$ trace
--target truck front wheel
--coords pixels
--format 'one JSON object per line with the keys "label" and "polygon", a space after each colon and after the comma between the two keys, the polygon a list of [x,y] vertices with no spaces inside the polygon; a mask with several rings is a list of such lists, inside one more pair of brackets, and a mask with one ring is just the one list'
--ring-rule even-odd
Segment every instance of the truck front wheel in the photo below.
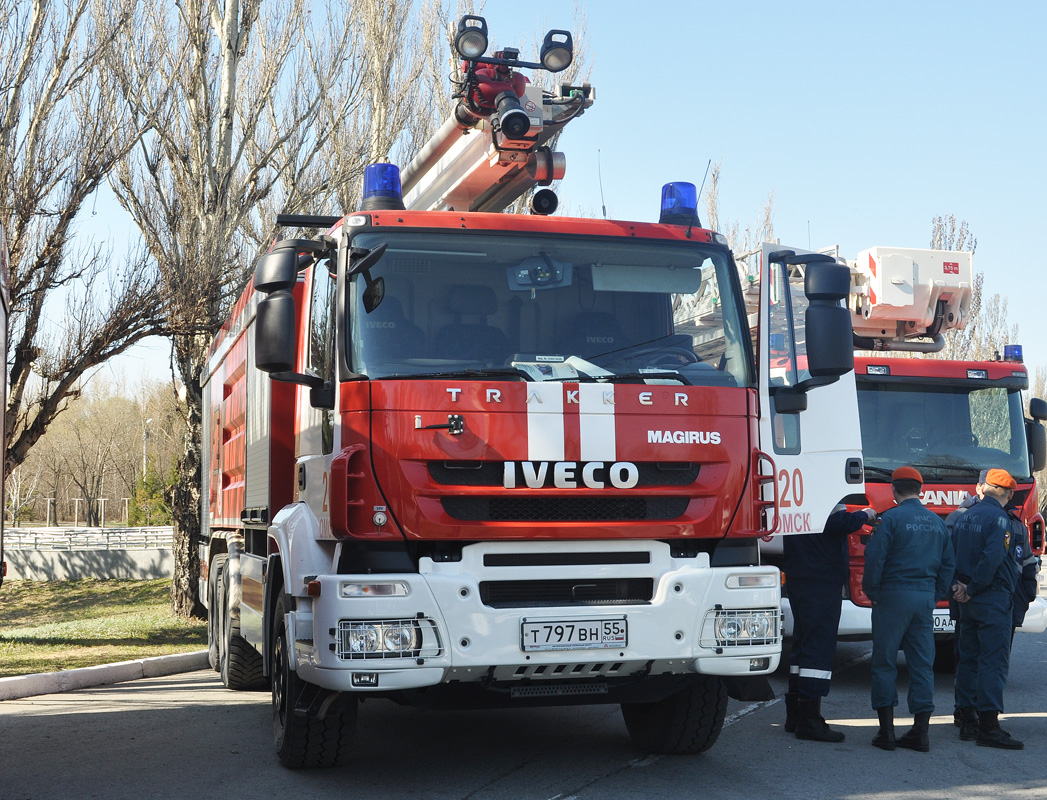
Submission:
{"label": "truck front wheel", "polygon": [[356,697],[344,694],[324,697],[324,690],[300,679],[291,667],[291,651],[284,617],[290,607],[290,599],[284,595],[279,598],[274,612],[270,677],[275,748],[280,762],[286,767],[293,769],[341,766],[347,762],[356,726],[358,702]]}
{"label": "truck front wheel", "polygon": [[726,686],[718,676],[702,675],[685,688],[658,702],[622,704],[621,709],[630,737],[636,746],[648,752],[666,754],[694,754],[704,752],[715,743],[721,731],[726,714],[728,699]]}

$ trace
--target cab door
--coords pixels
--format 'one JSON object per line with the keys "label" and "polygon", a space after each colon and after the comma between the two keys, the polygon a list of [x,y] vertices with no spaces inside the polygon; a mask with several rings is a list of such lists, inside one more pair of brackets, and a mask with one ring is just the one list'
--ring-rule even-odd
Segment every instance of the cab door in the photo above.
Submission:
{"label": "cab door", "polygon": [[820,532],[833,507],[848,495],[864,492],[860,430],[853,365],[853,346],[850,319],[845,303],[850,283],[850,270],[829,256],[774,244],[763,244],[760,267],[760,321],[757,344],[760,406],[760,448],[774,458],[779,506],[778,534]]}

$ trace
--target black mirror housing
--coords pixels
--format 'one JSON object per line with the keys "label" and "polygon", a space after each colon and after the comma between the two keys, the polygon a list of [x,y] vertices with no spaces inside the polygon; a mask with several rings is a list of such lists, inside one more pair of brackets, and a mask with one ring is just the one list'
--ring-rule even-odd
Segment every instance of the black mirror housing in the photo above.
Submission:
{"label": "black mirror housing", "polygon": [[296,327],[294,298],[289,290],[276,290],[259,302],[254,323],[255,331],[255,361],[258,369],[268,373],[293,371],[295,366],[296,346]]}
{"label": "black mirror housing", "polygon": [[1042,421],[1047,420],[1047,402],[1040,398],[1032,398],[1029,402],[1029,410],[1030,416],[1034,419]]}
{"label": "black mirror housing", "polygon": [[265,293],[270,293],[282,290],[290,290],[296,284],[298,269],[298,255],[295,250],[288,248],[280,248],[266,254],[260,258],[256,265],[254,277],[254,288],[258,291]]}
{"label": "black mirror housing", "polygon": [[1047,465],[1047,433],[1042,423],[1038,422],[1027,423],[1027,433],[1032,461],[1032,472],[1043,470]]}

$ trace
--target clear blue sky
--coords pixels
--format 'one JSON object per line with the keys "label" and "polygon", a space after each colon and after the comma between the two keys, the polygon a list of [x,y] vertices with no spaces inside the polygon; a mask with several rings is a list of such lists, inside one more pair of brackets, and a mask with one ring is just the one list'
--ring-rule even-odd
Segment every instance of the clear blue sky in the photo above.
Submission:
{"label": "clear blue sky", "polygon": [[[818,248],[837,244],[848,259],[870,245],[928,247],[933,216],[952,214],[967,221],[978,241],[974,270],[985,273],[987,295],[999,294],[1008,300],[1008,322],[1018,325],[1028,364],[1047,368],[1047,316],[1034,244],[1047,213],[1043,192],[1047,184],[1047,73],[1042,54],[1047,15],[1046,3],[896,2],[861,4],[838,2],[634,2],[591,0],[584,4],[597,104],[565,131],[559,146],[567,155],[567,174],[560,188],[561,204],[575,212],[598,214],[602,203],[596,153],[600,152],[604,199],[609,217],[655,220],[661,184],[677,179],[701,183],[708,159],[721,162],[721,216],[751,223],[773,190],[775,234],[786,244]],[[550,28],[575,29],[571,2],[489,0],[483,9],[494,46],[520,46],[525,52],[532,37]]]}
{"label": "clear blue sky", "polygon": [[[820,247],[838,244],[846,258],[873,244],[928,248],[933,216],[952,214],[967,221],[978,241],[974,269],[985,274],[987,296],[997,293],[1008,300],[1008,322],[1017,324],[1029,367],[1047,366],[1047,312],[1035,242],[1047,216],[1047,69],[1043,57],[1047,3],[843,2],[630,2],[589,0],[585,7],[597,104],[563,134],[560,145],[568,160],[560,201],[574,210],[598,213],[601,207],[596,153],[599,149],[608,216],[652,221],[656,216],[661,184],[675,179],[701,183],[708,160],[721,161],[721,216],[753,223],[769,192],[774,192],[774,230],[783,243],[804,247]],[[494,43],[512,45],[515,29],[522,47],[532,30],[574,26],[570,2],[490,0],[484,10]]]}

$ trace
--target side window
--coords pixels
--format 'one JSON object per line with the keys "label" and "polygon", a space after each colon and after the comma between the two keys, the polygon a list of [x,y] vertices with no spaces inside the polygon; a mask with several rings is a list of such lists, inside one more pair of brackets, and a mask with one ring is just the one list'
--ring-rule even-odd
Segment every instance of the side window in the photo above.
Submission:
{"label": "side window", "polygon": [[[335,287],[335,275],[329,272],[324,261],[314,266],[313,290],[310,306],[311,310],[309,358],[308,369],[327,381],[334,381],[334,353]],[[323,454],[330,454],[333,450],[333,433],[334,411],[330,409],[318,409],[321,416],[321,437]]]}
{"label": "side window", "polygon": [[773,276],[769,314],[769,386],[793,386],[810,377],[808,369],[804,323],[808,302],[804,289],[804,276],[802,266],[775,263],[772,268]]}
{"label": "side window", "polygon": [[[805,292],[802,268],[775,262],[772,266],[772,280],[770,291],[769,323],[767,365],[769,387],[792,387],[809,377],[805,341],[804,318],[808,302]],[[800,452],[800,427],[798,414],[777,414],[772,402],[772,423],[774,452],[782,454],[796,454]]]}

